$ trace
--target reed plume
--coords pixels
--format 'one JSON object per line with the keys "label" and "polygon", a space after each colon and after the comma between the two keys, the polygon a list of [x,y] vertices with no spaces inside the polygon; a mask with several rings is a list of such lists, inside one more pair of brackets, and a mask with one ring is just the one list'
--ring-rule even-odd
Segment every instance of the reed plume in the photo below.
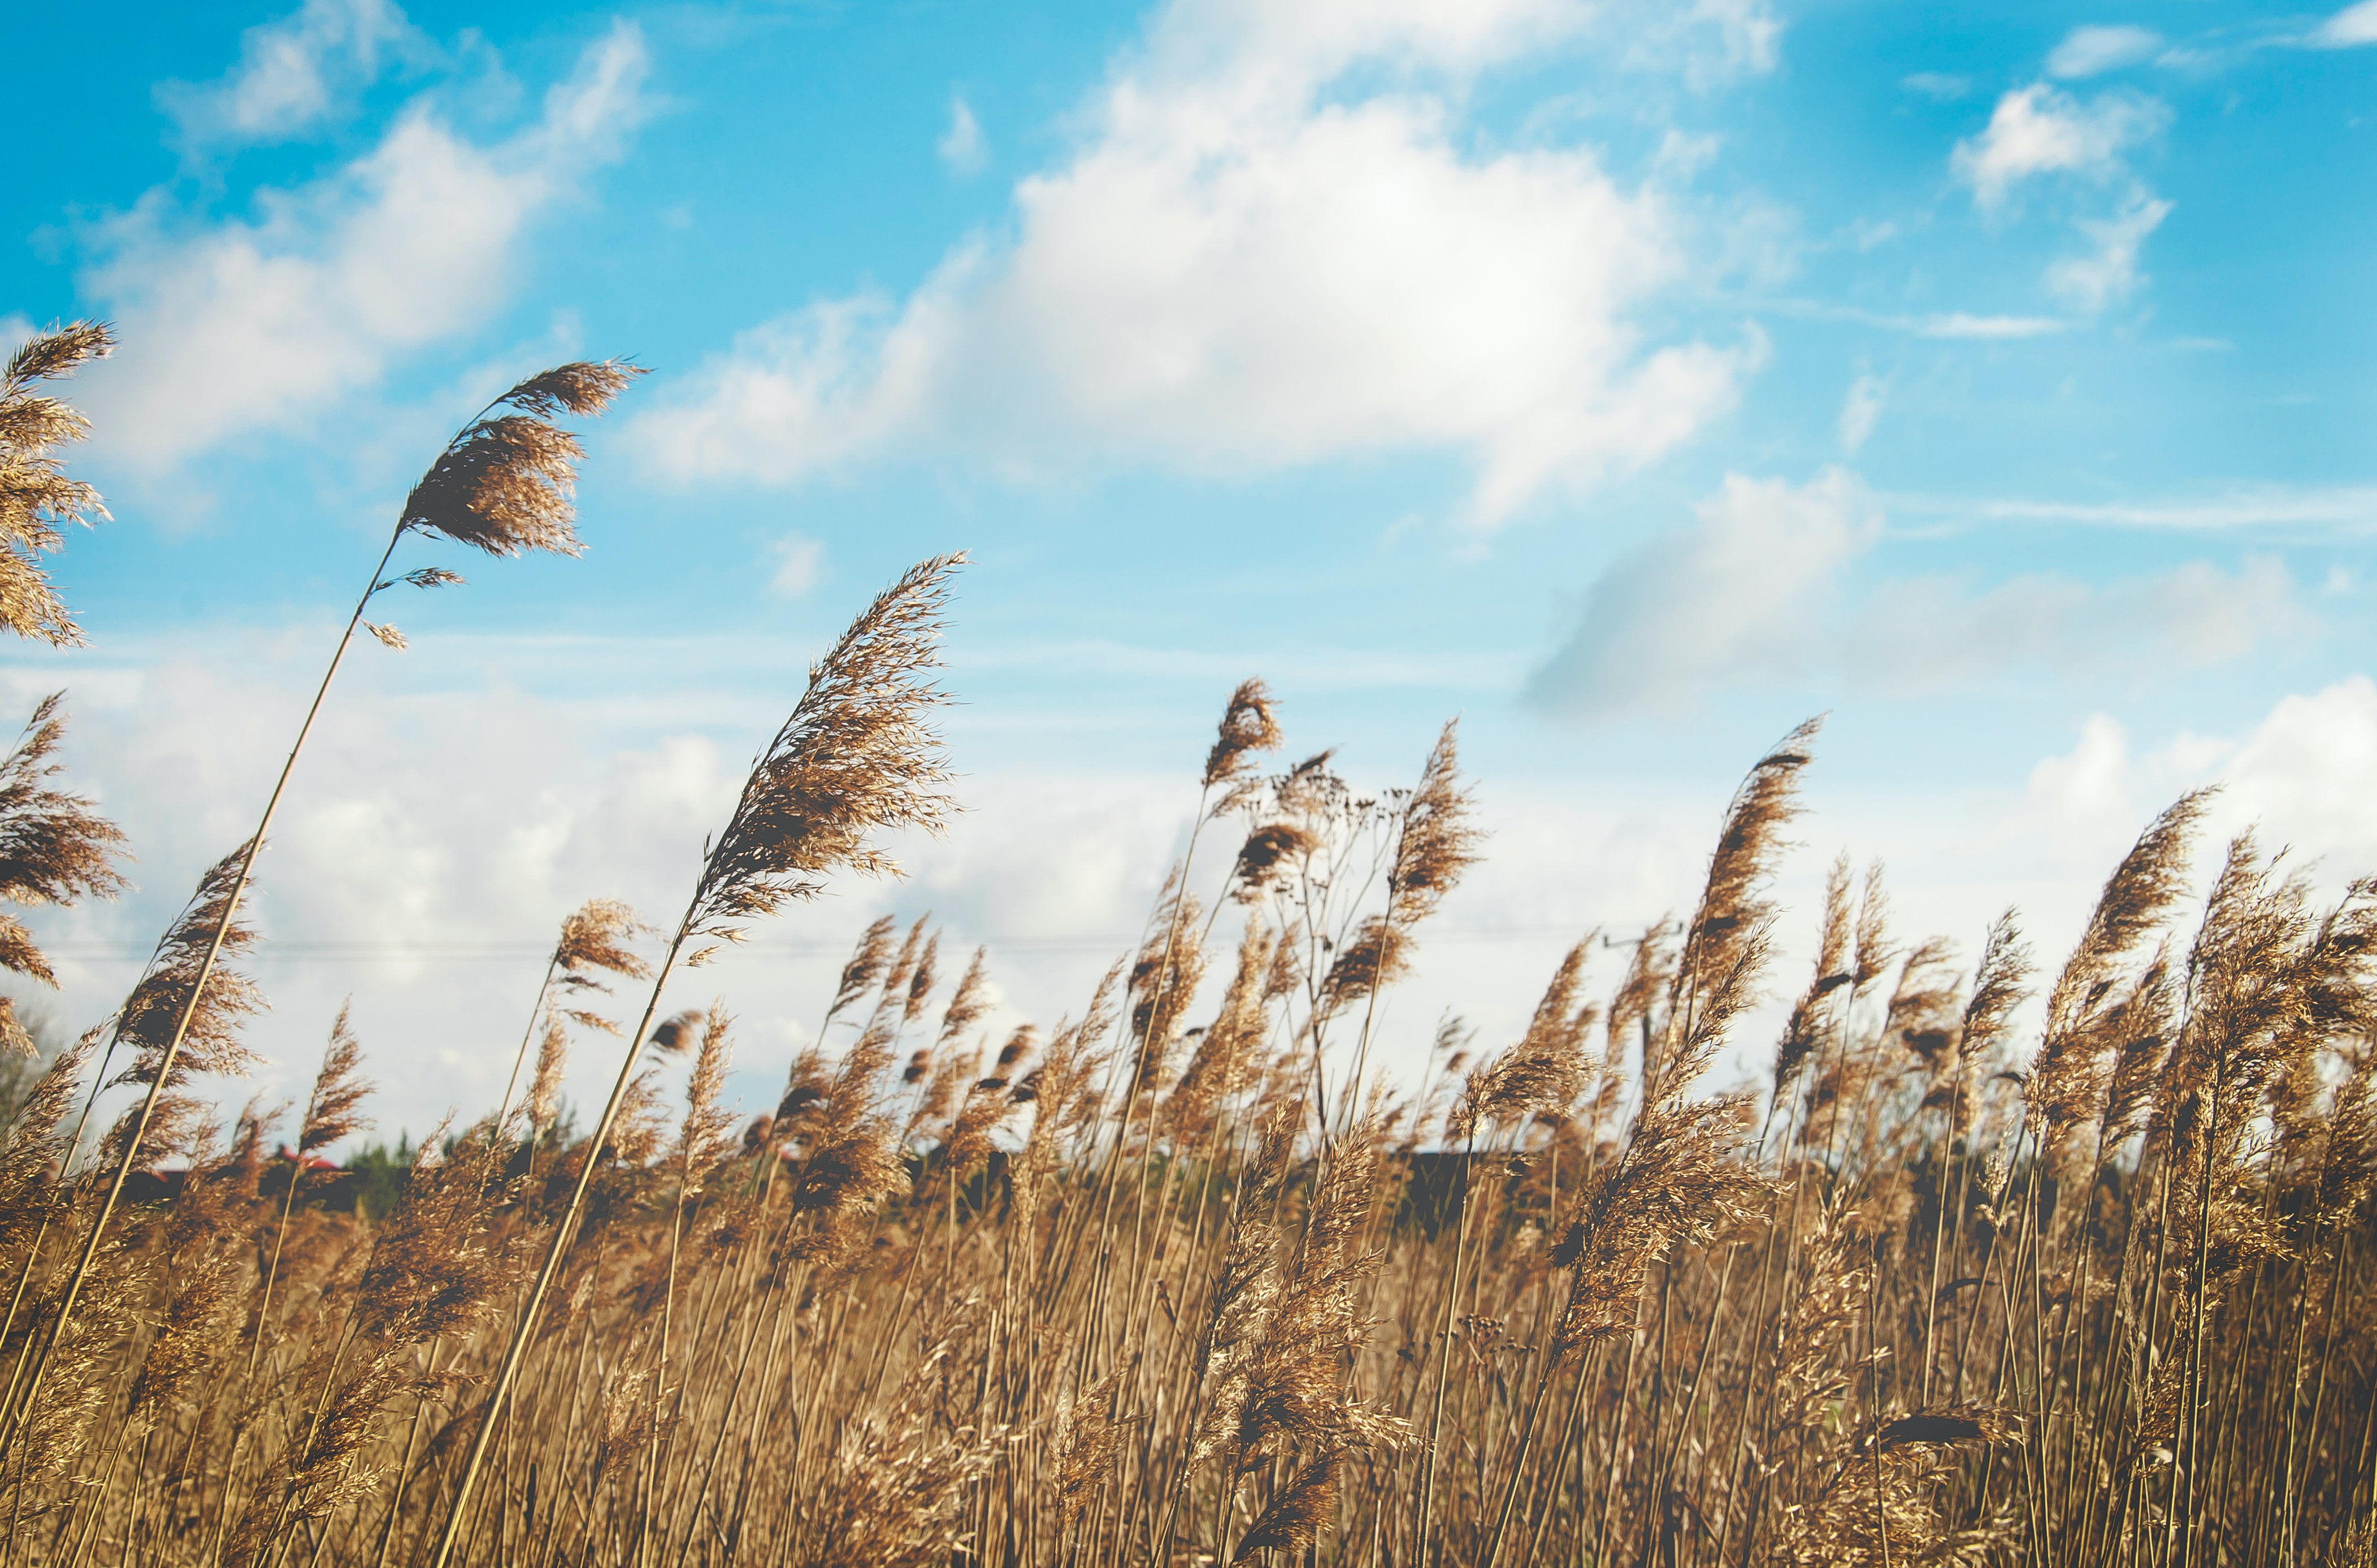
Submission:
{"label": "reed plume", "polygon": [[[938,666],[938,639],[949,578],[963,557],[945,555],[921,563],[877,598],[810,671],[807,686],[786,722],[758,755],[725,828],[709,844],[691,899],[660,965],[636,1039],[649,1029],[672,970],[689,940],[736,941],[750,921],[821,892],[825,874],[841,867],[869,874],[895,874],[899,867],[871,841],[877,834],[904,826],[938,831],[950,802],[938,788],[948,777],[929,716],[946,698],[927,677]],[[587,1156],[487,1397],[487,1409],[460,1473],[432,1566],[448,1562],[492,1435],[583,1207],[599,1151],[619,1115],[638,1059],[630,1051],[589,1139]],[[866,1084],[889,1057],[861,1044],[845,1063],[830,1139],[841,1173],[828,1182],[834,1206],[881,1176],[877,1167],[890,1157],[855,1107],[859,1059],[866,1057]],[[820,1151],[812,1150],[806,1182],[820,1170]],[[713,949],[706,946],[687,957],[697,964]]]}
{"label": "reed plume", "polygon": [[[408,496],[393,531],[342,634],[252,835],[209,880],[212,931],[205,940],[183,944],[196,957],[178,1014],[135,1065],[150,1092],[124,1130],[115,1178],[94,1222],[85,1263],[68,1283],[63,1312],[68,1313],[159,1106],[158,1095],[177,1078],[185,1041],[204,1055],[210,1048],[201,1015],[218,991],[210,982],[236,923],[238,907],[293,771],[333,680],[374,597],[401,581],[426,588],[460,580],[443,568],[424,568],[396,577],[381,577],[408,532],[442,536],[499,556],[535,548],[577,553],[570,486],[578,443],[551,422],[559,412],[586,415],[600,413],[641,368],[608,362],[565,365],[521,382],[496,398],[455,437]],[[0,1442],[4,1454],[28,1401],[38,1392],[48,1356],[46,1344]],[[125,1027],[151,1028],[162,1019],[136,1016],[127,1004]]]}
{"label": "reed plume", "polygon": [[56,450],[89,434],[89,419],[63,400],[42,393],[37,388],[111,352],[115,342],[107,325],[78,321],[35,334],[16,349],[0,370],[0,624],[20,636],[64,647],[82,646],[83,635],[47,577],[41,557],[64,548],[63,527],[109,517],[97,490],[66,475]]}
{"label": "reed plume", "polygon": [[[52,758],[65,732],[62,692],[41,700],[16,745],[0,763],[0,901],[21,907],[70,906],[88,898],[113,898],[125,885],[116,864],[125,855],[124,835],[84,797],[57,790],[47,784],[61,769]],[[0,909],[0,967],[54,988],[57,978],[21,920]],[[31,1056],[34,1049],[11,999],[0,996],[0,1049]],[[0,581],[0,615],[6,615],[6,588]],[[8,417],[5,399],[0,399],[0,424]]]}

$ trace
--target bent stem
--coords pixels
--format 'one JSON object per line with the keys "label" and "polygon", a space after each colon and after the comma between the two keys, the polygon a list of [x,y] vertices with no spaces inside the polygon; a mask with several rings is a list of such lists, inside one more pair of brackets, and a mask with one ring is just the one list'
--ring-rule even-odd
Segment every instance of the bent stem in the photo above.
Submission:
{"label": "bent stem", "polygon": [[568,1203],[556,1226],[543,1263],[526,1301],[484,1404],[484,1410],[454,1489],[452,1499],[429,1568],[447,1568],[459,1539],[490,1443],[501,1421],[507,1401],[583,1208],[603,1145],[618,1115],[668,980],[692,928],[700,896],[699,890],[675,932],[657,973],[643,1016],[630,1035],[619,1071],[601,1115],[585,1144],[586,1152]]}
{"label": "bent stem", "polygon": [[0,1455],[6,1454],[33,1412],[54,1348],[68,1324],[111,1220],[139,1157],[141,1146],[173,1065],[208,987],[250,876],[295,766],[370,600],[384,585],[381,577],[407,528],[400,522],[375,567],[342,634],[245,851],[198,970],[151,1079],[73,1273],[69,1277],[49,1331],[0,1432]]}

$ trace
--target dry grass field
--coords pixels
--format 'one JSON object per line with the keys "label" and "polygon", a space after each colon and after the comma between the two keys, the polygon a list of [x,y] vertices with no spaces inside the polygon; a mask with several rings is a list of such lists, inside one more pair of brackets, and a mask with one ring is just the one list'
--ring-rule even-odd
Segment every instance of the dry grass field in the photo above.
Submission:
{"label": "dry grass field", "polygon": [[[1893,929],[1880,879],[1837,866],[1821,908],[1785,911],[1771,896],[1815,727],[1754,762],[1675,921],[1578,942],[1515,1039],[1480,1040],[1448,1022],[1418,1082],[1380,1071],[1377,1011],[1481,845],[1450,726],[1408,786],[1369,791],[1288,752],[1260,682],[1232,695],[1192,797],[1198,827],[1133,951],[1066,1018],[994,1038],[982,1028],[985,964],[886,921],[862,933],[772,1113],[748,1121],[719,1101],[736,1031],[730,1001],[684,1012],[706,949],[804,901],[831,875],[884,872],[882,832],[935,826],[947,807],[931,680],[950,559],[924,563],[863,610],[757,762],[679,911],[652,926],[600,899],[568,918],[523,1018],[514,1088],[477,1121],[429,1135],[384,1212],[333,1203],[342,1179],[268,1154],[346,1141],[368,1117],[370,1061],[340,1019],[293,1123],[234,1115],[254,934],[239,912],[259,832],[210,871],[119,1011],[23,1083],[0,1153],[0,1495],[6,1565],[1375,1564],[2369,1564],[2377,1502],[2377,883],[2332,904],[2245,837],[2197,885],[2199,796],[2147,825],[2065,956],[2034,956],[2009,913],[1973,956]],[[594,414],[628,383],[624,366],[573,365],[515,387],[440,455],[395,530],[495,552],[570,549],[568,414]],[[76,635],[30,562],[97,498],[70,488],[53,453],[80,427],[41,386],[106,343],[74,327],[21,350],[0,400],[12,627],[55,639]],[[30,906],[111,893],[115,832],[51,778],[62,720],[46,707],[0,772],[0,895]],[[618,1063],[615,1091],[581,1136],[561,1136],[555,1086],[569,1051]],[[1772,1070],[1754,1090],[1721,1090],[1714,1066],[1755,1048]],[[0,963],[42,979],[39,948],[9,918]],[[1793,999],[1778,1039],[1739,1038],[1774,996]],[[136,1091],[112,1127],[90,1123],[105,1083]],[[1769,962],[1781,932],[1816,955],[1801,974]]]}

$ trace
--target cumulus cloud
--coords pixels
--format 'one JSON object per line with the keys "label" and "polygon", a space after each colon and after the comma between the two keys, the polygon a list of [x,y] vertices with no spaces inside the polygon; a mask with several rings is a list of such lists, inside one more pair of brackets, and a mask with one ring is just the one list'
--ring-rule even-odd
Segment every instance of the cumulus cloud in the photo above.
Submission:
{"label": "cumulus cloud", "polygon": [[2267,850],[2291,845],[2297,865],[2316,867],[2316,879],[2330,886],[2377,867],[2377,808],[2366,783],[2377,762],[2377,682],[2354,674],[2314,692],[2286,695],[2239,734],[2183,732],[2158,742],[2142,741],[2110,714],[2091,715],[2070,752],[2044,759],[2033,769],[2021,806],[2008,814],[1997,837],[2077,835],[2092,838],[2109,851],[2149,814],[2189,788],[2217,784],[2199,852],[2199,885],[2230,835],[2251,828]]}
{"label": "cumulus cloud", "polygon": [[2164,41],[2156,31],[2133,25],[2084,26],[2073,29],[2049,55],[2046,64],[2049,74],[2061,79],[2086,78],[2153,59],[2163,48]]}
{"label": "cumulus cloud", "polygon": [[2108,220],[2081,220],[2076,227],[2095,244],[2093,252],[2057,260],[2047,271],[2049,288],[2072,308],[2087,313],[2098,312],[2127,298],[2139,284],[2138,254],[2144,241],[2172,210],[2172,203],[2138,194],[2125,209]]}
{"label": "cumulus cloud", "polygon": [[[1180,0],[1087,110],[1085,141],[1070,160],[1016,186],[1012,243],[968,242],[904,301],[868,293],[818,302],[747,332],[638,424],[642,452],[664,475],[779,483],[899,453],[939,449],[1016,474],[1124,458],[1210,471],[1264,470],[1398,447],[1453,451],[1477,466],[1473,516],[1494,523],[1548,490],[1583,487],[1674,448],[1729,405],[1760,342],[1653,344],[1638,319],[1686,270],[1676,212],[1656,188],[1626,188],[1584,149],[1473,152],[1451,95],[1420,84],[1471,73],[1581,31],[1591,13],[1553,0],[1464,5]],[[1753,17],[1755,9],[1726,6],[1711,20]]]}
{"label": "cumulus cloud", "polygon": [[435,55],[434,47],[390,0],[307,0],[299,11],[244,33],[240,61],[222,77],[206,84],[167,82],[158,89],[159,104],[176,120],[186,146],[279,142],[303,133],[342,112],[389,60],[420,60]]}
{"label": "cumulus cloud", "polygon": [[501,302],[524,233],[589,171],[621,155],[627,137],[650,111],[642,88],[648,60],[639,31],[624,22],[585,51],[574,76],[545,94],[541,119],[507,140],[484,146],[451,130],[424,101],[404,111],[372,152],[295,191],[264,192],[254,218],[191,228],[181,224],[162,189],[84,236],[97,257],[81,280],[86,294],[117,322],[124,348],[88,374],[85,398],[109,452],[155,469],[239,434],[303,425],[341,397],[376,383],[397,357],[473,327]]}
{"label": "cumulus cloud", "polygon": [[2323,47],[2355,47],[2377,42],[2377,0],[2360,0],[2328,18],[2312,35],[2313,42]]}
{"label": "cumulus cloud", "polygon": [[1841,569],[1866,548],[1881,528],[1881,516],[1859,479],[1843,469],[1829,469],[1806,486],[1729,474],[1716,495],[1701,504],[1693,525],[1655,539],[1619,561],[1590,588],[1576,631],[1531,683],[1533,699],[1565,717],[1591,720],[1667,708],[1745,676],[1804,675],[1817,654],[1812,636],[1837,594]]}
{"label": "cumulus cloud", "polygon": [[2234,572],[2200,561],[2166,572],[2094,585],[2050,574],[2020,576],[1981,591],[1959,577],[1895,577],[1859,589],[1849,569],[1882,538],[1881,512],[1857,476],[1834,468],[1805,485],[1730,475],[1689,526],[1652,540],[1612,564],[1587,592],[1574,632],[1530,680],[1529,697],[1544,710],[1589,723],[1633,714],[1690,710],[1702,697],[1728,688],[1800,679],[1909,695],[1984,678],[2013,667],[2042,667],[2062,673],[2106,668],[2199,668],[2233,661],[2308,624],[2293,579],[2276,561],[2251,559]]}
{"label": "cumulus cloud", "polygon": [[2043,82],[2003,94],[1982,134],[1956,144],[1951,168],[1974,189],[1976,201],[1986,210],[1998,208],[2022,182],[2042,174],[2063,173],[2102,181],[2123,172],[2122,153],[2158,132],[2168,121],[2168,110],[2157,101],[2120,92],[2104,94],[2085,103]]}

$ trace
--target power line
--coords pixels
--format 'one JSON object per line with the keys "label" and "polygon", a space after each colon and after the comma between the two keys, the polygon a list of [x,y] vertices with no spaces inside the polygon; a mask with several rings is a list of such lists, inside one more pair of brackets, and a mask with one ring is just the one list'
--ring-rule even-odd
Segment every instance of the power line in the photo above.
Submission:
{"label": "power line", "polygon": [[[242,957],[245,963],[526,962],[545,958],[551,950],[548,943],[518,941],[448,942],[316,941],[267,941]],[[985,944],[993,952],[1060,954],[1120,952],[1137,945],[1141,932],[988,940]],[[1574,934],[1580,927],[1569,923],[1529,926],[1451,927],[1426,933],[1429,943],[1496,943]],[[789,957],[839,956],[850,951],[847,940],[794,939],[741,943],[735,951]],[[137,961],[149,956],[152,947],[128,944],[54,944],[45,950],[54,958],[90,961]]]}

